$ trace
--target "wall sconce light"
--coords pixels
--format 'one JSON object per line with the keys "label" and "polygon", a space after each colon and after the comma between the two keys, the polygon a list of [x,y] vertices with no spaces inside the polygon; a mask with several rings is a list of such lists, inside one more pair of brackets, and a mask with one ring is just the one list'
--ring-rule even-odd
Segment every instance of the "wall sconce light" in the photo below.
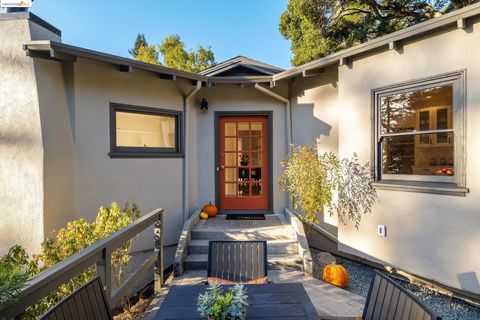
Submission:
{"label": "wall sconce light", "polygon": [[202,98],[201,102],[200,109],[201,110],[203,111],[208,110],[208,103],[205,98]]}

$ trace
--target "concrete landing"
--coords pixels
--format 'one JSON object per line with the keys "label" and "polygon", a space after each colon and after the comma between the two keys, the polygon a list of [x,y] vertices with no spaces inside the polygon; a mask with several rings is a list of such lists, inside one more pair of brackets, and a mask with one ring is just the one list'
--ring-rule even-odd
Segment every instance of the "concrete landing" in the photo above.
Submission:
{"label": "concrete landing", "polygon": [[[337,316],[354,317],[362,315],[365,298],[359,296],[331,285],[327,284],[320,280],[315,279],[309,276],[305,277],[303,271],[291,270],[271,270],[269,273],[269,280],[275,283],[285,283],[298,282],[302,283],[316,310],[320,316]],[[153,300],[150,307],[141,319],[152,320],[159,309],[171,285],[188,285],[203,284],[206,279],[206,272],[202,270],[191,270],[186,272],[181,276],[173,279],[163,288],[161,293]]]}

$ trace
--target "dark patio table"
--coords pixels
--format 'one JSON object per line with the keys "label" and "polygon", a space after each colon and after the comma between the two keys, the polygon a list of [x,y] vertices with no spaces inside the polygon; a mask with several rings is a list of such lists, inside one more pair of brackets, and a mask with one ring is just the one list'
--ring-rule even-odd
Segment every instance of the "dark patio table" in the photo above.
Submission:
{"label": "dark patio table", "polygon": [[[303,286],[301,283],[283,283],[279,284],[251,285],[246,285],[249,305],[247,309],[247,319],[292,319],[296,320],[305,319],[320,319],[316,312],[314,307]],[[156,320],[179,319],[202,319],[197,310],[197,295],[206,291],[207,285],[186,285],[184,286],[172,286],[155,317]]]}

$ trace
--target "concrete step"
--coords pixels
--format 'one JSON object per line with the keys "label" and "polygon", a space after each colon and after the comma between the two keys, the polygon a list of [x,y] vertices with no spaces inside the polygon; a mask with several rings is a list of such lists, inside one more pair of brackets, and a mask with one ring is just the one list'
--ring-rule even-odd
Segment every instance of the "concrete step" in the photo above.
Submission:
{"label": "concrete step", "polygon": [[[267,242],[268,253],[273,254],[298,254],[298,246],[296,240],[271,240]],[[202,240],[196,239],[191,241],[188,248],[188,254],[208,254],[208,246],[209,240]]]}
{"label": "concrete step", "polygon": [[191,233],[191,239],[194,240],[268,240],[295,240],[295,235],[291,227],[287,227],[279,226],[281,227],[267,228],[258,228],[234,230],[224,231],[226,230],[204,229],[193,229]]}
{"label": "concrete step", "polygon": [[[286,269],[284,268],[302,270],[302,262],[300,258],[297,254],[268,254],[268,269]],[[189,254],[186,259],[185,268],[187,270],[207,269],[208,256],[207,254]]]}

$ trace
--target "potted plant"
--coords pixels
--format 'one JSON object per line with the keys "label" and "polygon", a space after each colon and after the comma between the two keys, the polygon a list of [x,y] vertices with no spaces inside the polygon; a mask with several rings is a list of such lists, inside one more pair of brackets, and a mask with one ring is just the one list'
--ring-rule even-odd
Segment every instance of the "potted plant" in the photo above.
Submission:
{"label": "potted plant", "polygon": [[244,288],[243,284],[238,284],[231,287],[225,292],[221,285],[216,283],[211,283],[208,287],[205,293],[199,295],[197,299],[197,309],[201,316],[210,320],[242,320],[246,319],[246,309],[248,305],[248,297],[246,293],[246,288]]}

